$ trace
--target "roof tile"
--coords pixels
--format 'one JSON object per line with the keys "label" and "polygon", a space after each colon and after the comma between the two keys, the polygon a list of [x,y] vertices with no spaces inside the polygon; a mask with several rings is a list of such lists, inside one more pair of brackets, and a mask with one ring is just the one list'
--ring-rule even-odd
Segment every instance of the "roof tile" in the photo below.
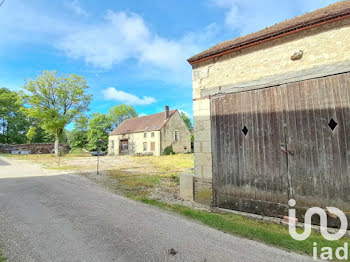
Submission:
{"label": "roof tile", "polygon": [[[114,135],[127,134],[148,131],[157,131],[161,129],[167,121],[166,122],[165,116],[165,112],[160,112],[162,113],[158,113],[146,116],[138,117],[126,120],[120,124],[117,128],[112,131],[109,135]],[[170,110],[169,113],[169,117],[174,114],[177,110]]]}

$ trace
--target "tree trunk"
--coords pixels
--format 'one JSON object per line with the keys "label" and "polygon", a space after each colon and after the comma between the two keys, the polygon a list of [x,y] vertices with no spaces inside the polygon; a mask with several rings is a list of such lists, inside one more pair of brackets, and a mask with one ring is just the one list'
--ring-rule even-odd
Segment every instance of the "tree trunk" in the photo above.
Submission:
{"label": "tree trunk", "polygon": [[59,156],[59,137],[60,136],[56,135],[54,147],[55,155],[58,156]]}

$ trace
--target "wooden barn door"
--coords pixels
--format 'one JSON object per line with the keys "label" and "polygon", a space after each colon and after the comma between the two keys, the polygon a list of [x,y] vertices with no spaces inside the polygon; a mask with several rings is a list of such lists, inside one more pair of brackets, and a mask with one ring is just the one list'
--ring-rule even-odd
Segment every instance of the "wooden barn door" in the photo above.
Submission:
{"label": "wooden barn door", "polygon": [[211,101],[213,176],[213,187],[214,203],[218,206],[267,215],[276,215],[286,210],[281,204],[287,204],[289,198],[295,198],[299,206],[321,206],[332,205],[349,210],[350,190],[349,184],[350,166],[350,81],[349,74],[342,74],[323,78],[256,90],[213,97]]}

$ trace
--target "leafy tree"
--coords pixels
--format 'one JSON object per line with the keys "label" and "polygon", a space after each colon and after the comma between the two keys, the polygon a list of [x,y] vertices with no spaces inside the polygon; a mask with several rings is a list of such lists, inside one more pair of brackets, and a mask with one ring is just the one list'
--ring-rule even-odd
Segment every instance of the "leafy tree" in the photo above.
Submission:
{"label": "leafy tree", "polygon": [[55,137],[55,154],[58,155],[58,151],[59,139],[63,134],[65,126],[70,123],[80,114],[87,110],[92,96],[85,94],[88,88],[84,77],[73,74],[66,76],[59,75],[54,71],[44,71],[43,74],[38,76],[35,80],[31,80],[27,83],[23,87],[26,92],[25,98],[30,107],[26,111],[28,115],[37,119],[40,126],[47,132]]}
{"label": "leafy tree", "polygon": [[28,119],[22,110],[22,106],[23,102],[20,98],[19,94],[6,88],[0,88],[0,143],[8,143],[6,144],[15,143],[25,143],[26,139],[25,135],[29,127]]}
{"label": "leafy tree", "polygon": [[43,128],[40,127],[35,119],[31,119],[30,121],[31,125],[28,130],[27,134],[26,135],[28,143],[52,143],[56,140],[55,139],[54,135],[51,134],[46,132]]}
{"label": "leafy tree", "polygon": [[30,126],[27,133],[26,132],[26,137],[27,137],[29,144],[30,142],[31,144],[34,139],[36,134],[36,127],[32,126]]}
{"label": "leafy tree", "polygon": [[190,131],[193,127],[190,119],[184,112],[180,112],[180,115],[183,120]]}
{"label": "leafy tree", "polygon": [[[100,149],[104,151],[107,149],[108,143],[108,136],[112,129],[112,125],[110,119],[104,114],[98,113],[94,113],[91,119],[88,124],[88,128],[87,139],[88,141],[87,148],[92,151],[95,150]],[[99,141],[103,141],[100,145]]]}
{"label": "leafy tree", "polygon": [[67,133],[68,137],[68,142],[71,148],[85,148],[88,142],[87,136],[88,132],[88,121],[89,121],[88,117],[84,116],[80,116],[75,122],[74,129],[71,131]]}
{"label": "leafy tree", "polygon": [[112,127],[113,129],[118,126],[124,121],[127,119],[134,118],[138,116],[137,112],[136,111],[133,107],[129,105],[122,104],[113,107],[109,109],[107,116],[109,117],[112,123]]}

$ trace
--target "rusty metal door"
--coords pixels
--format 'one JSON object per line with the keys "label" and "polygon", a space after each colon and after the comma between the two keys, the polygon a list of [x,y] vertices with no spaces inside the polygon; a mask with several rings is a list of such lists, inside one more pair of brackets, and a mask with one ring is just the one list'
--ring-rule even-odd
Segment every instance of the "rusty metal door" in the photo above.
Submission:
{"label": "rusty metal door", "polygon": [[211,101],[212,146],[213,168],[213,188],[214,204],[223,207],[262,214],[277,215],[285,210],[282,204],[287,204],[289,198],[295,198],[298,204],[306,207],[332,205],[350,210],[349,198],[350,152],[350,78],[348,73],[317,79],[309,80],[267,88],[213,97]]}

